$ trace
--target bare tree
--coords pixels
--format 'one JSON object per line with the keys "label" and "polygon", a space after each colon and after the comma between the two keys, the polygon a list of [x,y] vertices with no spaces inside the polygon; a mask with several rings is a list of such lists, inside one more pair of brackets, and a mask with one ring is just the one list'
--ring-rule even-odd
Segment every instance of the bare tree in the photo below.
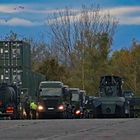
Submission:
{"label": "bare tree", "polygon": [[57,56],[61,62],[67,65],[67,64],[71,64],[71,55],[76,48],[77,50],[77,43],[79,43],[83,45],[83,47],[97,47],[97,45],[100,45],[100,41],[104,38],[102,38],[105,33],[108,37],[108,43],[107,47],[111,47],[110,46],[112,42],[112,39],[116,25],[117,25],[117,21],[107,13],[108,14],[103,14],[100,9],[99,7],[94,8],[93,6],[90,7],[82,6],[82,8],[78,10],[67,8],[63,10],[59,10],[51,15],[51,16],[48,21],[51,31],[50,33],[52,41],[52,48],[54,49],[55,55],[58,51]]}
{"label": "bare tree", "polygon": [[71,86],[72,85],[77,86],[84,89],[91,90],[94,83],[96,90],[92,90],[93,92],[97,90],[98,84],[97,84],[92,81],[97,81],[98,77],[105,72],[105,67],[112,42],[115,29],[118,22],[115,18],[110,16],[110,14],[106,13],[102,13],[99,7],[94,8],[93,6],[87,7],[82,5],[82,8],[77,10],[75,9],[66,8],[63,10],[58,10],[49,17],[48,21],[50,28],[50,33],[51,41],[52,55],[55,56],[60,63],[63,64],[70,69],[70,77],[68,80]]}

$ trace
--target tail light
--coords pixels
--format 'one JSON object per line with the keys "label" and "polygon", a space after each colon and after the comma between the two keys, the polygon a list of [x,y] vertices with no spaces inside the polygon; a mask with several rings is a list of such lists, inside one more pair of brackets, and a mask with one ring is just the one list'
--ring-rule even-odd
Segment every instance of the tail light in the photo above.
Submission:
{"label": "tail light", "polygon": [[14,111],[14,107],[10,107],[12,106],[6,108],[6,113],[13,113]]}

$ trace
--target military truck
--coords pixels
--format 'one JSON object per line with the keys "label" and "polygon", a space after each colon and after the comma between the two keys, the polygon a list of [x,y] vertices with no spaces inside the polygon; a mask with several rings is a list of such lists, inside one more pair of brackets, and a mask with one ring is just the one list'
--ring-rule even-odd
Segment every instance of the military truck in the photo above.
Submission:
{"label": "military truck", "polygon": [[[133,102],[135,98],[134,96],[134,92],[131,90],[123,90],[123,95],[125,98],[126,102],[130,103],[129,104],[129,108],[130,112],[129,117],[133,118],[134,116],[135,118],[135,111],[136,113],[135,106],[136,108],[136,103]],[[139,104],[140,104],[140,103],[139,102]]]}
{"label": "military truck", "polygon": [[19,88],[15,85],[8,85],[7,83],[3,83],[1,84],[0,85],[0,118],[9,119],[19,119],[20,117],[20,92]]}
{"label": "military truck", "polygon": [[94,99],[97,97],[93,96],[90,96],[86,95],[86,100],[85,98],[86,102],[85,100],[85,106],[87,113],[86,114],[86,118],[93,118],[94,116],[94,110],[95,112],[94,105]]}
{"label": "military truck", "polygon": [[81,102],[81,106],[83,110],[82,116],[83,114],[82,118],[87,118],[88,116],[88,111],[86,107],[86,91],[85,90],[81,90],[80,88],[80,96]]}
{"label": "military truck", "polygon": [[100,79],[100,85],[99,90],[100,88],[99,97],[94,100],[94,106],[95,110],[94,115],[96,117],[128,117],[130,114],[130,108],[129,103],[125,98],[123,95],[122,90],[122,78],[118,76],[114,76],[111,75],[107,76],[102,76]]}
{"label": "military truck", "polygon": [[84,111],[84,105],[85,99],[84,95],[85,97],[85,92],[83,91],[82,90],[80,94],[80,89],[78,88],[71,88],[69,89],[69,93],[71,97],[72,112],[73,118],[84,118],[85,117],[84,114],[85,116]]}
{"label": "military truck", "polygon": [[130,116],[131,118],[135,117],[139,117],[140,119],[140,97],[139,96],[135,96],[134,92],[131,90],[127,90],[129,89],[123,91],[123,95],[128,102],[129,102],[130,108]]}
{"label": "military truck", "polygon": [[123,96],[128,99],[130,99],[134,97],[134,94],[132,90],[124,90],[123,92]]}
{"label": "military truck", "polygon": [[69,113],[68,107],[70,104],[70,97],[68,93],[68,87],[64,85],[61,81],[42,81],[40,84],[39,88],[38,101],[38,110],[37,108],[38,114],[38,118],[67,118],[69,116],[68,111]]}
{"label": "military truck", "polygon": [[[44,75],[32,71],[31,66],[31,53],[30,46],[27,42],[21,41],[0,41],[0,85],[4,84],[3,83],[7,84],[7,87],[5,87],[6,89],[1,93],[0,91],[0,97],[1,95],[3,98],[3,93],[6,92],[5,94],[8,96],[10,96],[11,91],[12,87],[13,88],[12,92],[13,91],[16,93],[20,91],[20,103],[21,112],[21,117],[22,119],[24,113],[26,116],[25,108],[24,110],[25,98],[27,97],[30,99],[35,99],[39,86],[40,81],[41,81],[45,80],[45,76],[42,76]],[[18,89],[19,89],[19,91],[15,91]],[[9,101],[6,98],[7,102]],[[14,88],[16,87],[18,87],[19,88]],[[8,89],[10,89],[11,90],[7,90]],[[10,93],[9,94],[9,95],[6,94]],[[17,97],[19,98],[18,96],[15,97]],[[19,100],[19,99],[15,99],[18,100]]]}

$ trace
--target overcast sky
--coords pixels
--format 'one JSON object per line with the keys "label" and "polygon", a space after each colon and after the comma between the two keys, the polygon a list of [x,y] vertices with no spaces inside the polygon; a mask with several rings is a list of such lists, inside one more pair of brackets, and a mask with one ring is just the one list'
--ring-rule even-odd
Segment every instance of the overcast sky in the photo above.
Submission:
{"label": "overcast sky", "polygon": [[24,37],[32,37],[36,39],[40,39],[41,35],[45,33],[46,29],[47,29],[45,25],[49,14],[53,12],[56,8],[61,9],[61,10],[67,6],[71,7],[75,9],[79,9],[80,8],[82,4],[89,5],[93,4],[95,5],[99,4],[103,12],[110,12],[110,14],[114,16],[119,20],[119,24],[114,37],[114,42],[112,46],[112,50],[119,49],[125,47],[129,47],[131,44],[132,39],[134,39],[134,38],[138,41],[140,41],[140,1],[138,0],[38,0],[40,1],[34,0],[0,0],[0,37],[1,37],[7,34],[11,31],[13,31],[19,34]]}

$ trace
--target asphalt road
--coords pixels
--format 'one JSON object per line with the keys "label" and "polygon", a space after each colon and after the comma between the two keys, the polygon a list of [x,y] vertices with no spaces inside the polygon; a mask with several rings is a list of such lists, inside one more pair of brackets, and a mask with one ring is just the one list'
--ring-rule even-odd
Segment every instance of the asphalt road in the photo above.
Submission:
{"label": "asphalt road", "polygon": [[140,140],[140,119],[84,119],[75,119],[71,120],[0,120],[0,140]]}

